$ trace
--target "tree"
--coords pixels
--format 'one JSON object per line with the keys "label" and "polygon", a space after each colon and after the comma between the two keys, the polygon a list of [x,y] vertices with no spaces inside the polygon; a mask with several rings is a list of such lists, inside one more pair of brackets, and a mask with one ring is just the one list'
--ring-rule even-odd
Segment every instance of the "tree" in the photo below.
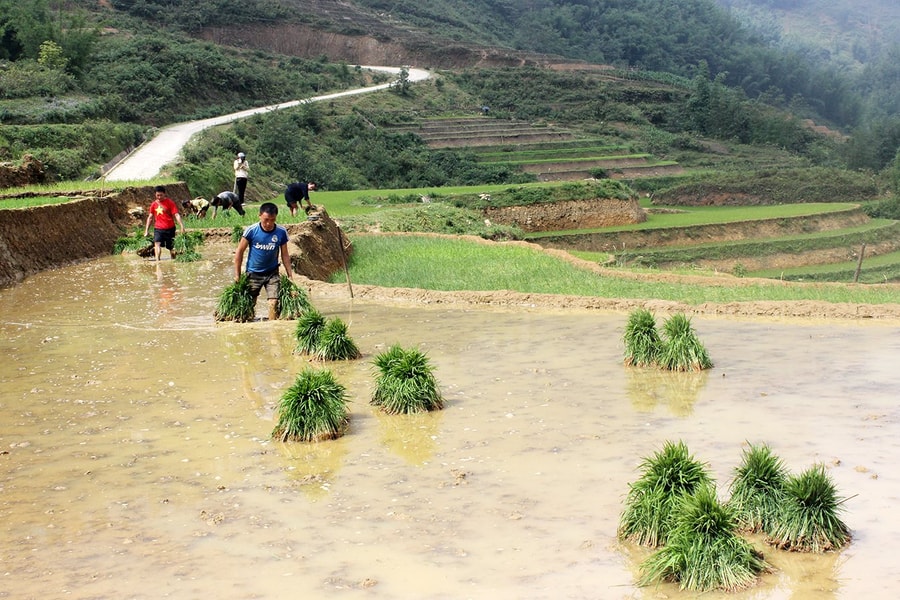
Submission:
{"label": "tree", "polygon": [[48,40],[40,45],[38,60],[39,64],[47,68],[55,70],[64,70],[68,61],[64,55],[62,47],[54,41]]}

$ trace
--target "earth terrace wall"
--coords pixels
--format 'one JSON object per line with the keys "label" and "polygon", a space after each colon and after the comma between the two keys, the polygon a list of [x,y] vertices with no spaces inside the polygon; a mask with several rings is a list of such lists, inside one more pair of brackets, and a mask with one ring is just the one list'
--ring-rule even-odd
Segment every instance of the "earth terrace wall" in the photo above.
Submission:
{"label": "earth terrace wall", "polygon": [[[0,210],[0,286],[8,286],[42,270],[64,266],[110,254],[117,239],[135,225],[141,223],[153,199],[153,187],[130,187],[117,193],[102,197],[88,195],[97,192],[85,192],[83,198],[59,204]],[[168,195],[178,204],[191,196],[185,183],[166,185]],[[76,195],[69,191],[66,195]]]}
{"label": "earth terrace wall", "polygon": [[687,246],[703,243],[744,239],[769,238],[819,231],[826,231],[866,224],[870,219],[861,208],[854,208],[844,211],[793,218],[780,218],[732,223],[613,232],[600,232],[554,236],[542,236],[530,240],[546,248],[614,253],[626,250],[664,246]]}

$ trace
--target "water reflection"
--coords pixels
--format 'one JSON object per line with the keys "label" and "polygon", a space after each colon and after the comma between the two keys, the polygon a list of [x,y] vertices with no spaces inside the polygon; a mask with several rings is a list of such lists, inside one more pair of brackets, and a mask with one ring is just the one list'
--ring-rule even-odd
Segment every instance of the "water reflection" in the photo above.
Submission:
{"label": "water reflection", "polygon": [[385,447],[411,465],[422,465],[433,459],[437,445],[437,439],[444,413],[440,411],[402,415],[389,415],[379,410],[375,411],[380,438]]}
{"label": "water reflection", "polygon": [[627,392],[633,407],[640,412],[654,412],[659,406],[666,407],[674,416],[683,417],[691,415],[697,398],[705,386],[709,375],[709,370],[699,371],[678,372],[646,367],[626,367],[627,379]]}

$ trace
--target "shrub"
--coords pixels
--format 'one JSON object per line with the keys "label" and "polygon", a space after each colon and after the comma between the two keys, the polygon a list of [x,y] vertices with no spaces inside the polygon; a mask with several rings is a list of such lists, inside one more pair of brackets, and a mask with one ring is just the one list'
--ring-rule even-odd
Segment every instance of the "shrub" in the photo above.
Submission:
{"label": "shrub", "polygon": [[278,422],[272,433],[272,437],[283,442],[292,440],[306,442],[320,441],[337,438],[345,433],[349,425],[349,419],[345,388],[337,382],[329,370],[307,368],[299,374],[292,386],[288,388],[282,396],[277,408]]}
{"label": "shrub", "polygon": [[776,522],[767,532],[770,543],[781,549],[809,552],[822,552],[839,549],[849,542],[851,537],[849,529],[839,517],[844,499],[838,499],[835,487],[822,465],[817,465],[798,475],[790,477],[785,485],[786,495]]}
{"label": "shrub", "polygon": [[651,457],[643,460],[640,467],[642,475],[630,488],[620,520],[617,534],[620,539],[629,539],[639,544],[655,547],[666,544],[675,524],[675,515],[685,495],[693,494],[698,488],[713,484],[707,465],[694,459],[683,442],[666,442],[662,450]]}
{"label": "shrub", "polygon": [[733,510],[739,526],[744,530],[751,532],[771,529],[783,504],[788,473],[781,459],[774,455],[768,446],[764,445],[759,446],[751,445],[748,449],[744,450],[742,463],[736,468],[731,485],[731,496],[728,503]]}
{"label": "shrub", "polygon": [[674,527],[665,546],[646,559],[641,567],[642,574],[639,584],[644,585],[660,580],[678,582],[681,589],[703,592],[718,589],[726,591],[734,591],[748,587],[754,583],[759,573],[771,569],[760,553],[736,533],[735,519],[730,509],[717,500],[713,485],[700,485],[693,495],[682,496]]}
{"label": "shrub", "polygon": [[224,321],[245,322],[253,320],[255,313],[255,306],[250,291],[248,274],[243,273],[237,281],[226,287],[220,295],[214,317],[216,321]]}
{"label": "shrub", "polygon": [[630,313],[623,338],[625,346],[625,364],[629,366],[652,366],[658,362],[662,346],[662,341],[657,331],[655,318],[649,310],[643,309],[638,309]]}
{"label": "shrub", "polygon": [[389,414],[409,414],[443,409],[443,400],[427,356],[417,349],[406,350],[395,344],[389,350],[376,356],[373,363],[377,371],[375,382],[375,389],[370,403],[381,408]]}

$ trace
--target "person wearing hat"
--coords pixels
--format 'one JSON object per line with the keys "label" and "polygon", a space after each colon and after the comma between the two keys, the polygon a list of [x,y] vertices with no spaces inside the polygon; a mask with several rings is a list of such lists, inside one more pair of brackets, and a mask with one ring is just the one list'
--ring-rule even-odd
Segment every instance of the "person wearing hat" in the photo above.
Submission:
{"label": "person wearing hat", "polygon": [[246,159],[246,155],[242,152],[239,152],[236,159],[233,164],[235,179],[234,192],[238,195],[240,205],[244,204],[246,190],[249,174],[249,164]]}

